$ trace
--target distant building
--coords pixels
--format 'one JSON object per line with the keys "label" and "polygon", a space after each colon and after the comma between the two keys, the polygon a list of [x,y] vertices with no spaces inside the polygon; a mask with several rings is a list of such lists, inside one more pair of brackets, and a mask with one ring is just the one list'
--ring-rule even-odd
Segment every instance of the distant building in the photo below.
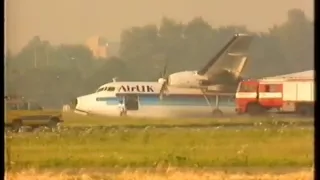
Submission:
{"label": "distant building", "polygon": [[100,58],[105,58],[109,56],[108,51],[108,43],[106,39],[102,37],[98,36],[96,36],[89,38],[86,42],[86,46],[90,49],[95,57]]}

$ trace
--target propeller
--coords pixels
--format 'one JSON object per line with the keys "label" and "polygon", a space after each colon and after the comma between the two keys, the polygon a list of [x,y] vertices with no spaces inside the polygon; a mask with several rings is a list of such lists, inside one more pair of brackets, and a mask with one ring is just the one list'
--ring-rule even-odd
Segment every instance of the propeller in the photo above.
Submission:
{"label": "propeller", "polygon": [[166,90],[167,92],[168,81],[168,77],[166,76],[167,74],[167,61],[166,61],[162,72],[160,73],[160,77],[158,81],[161,85],[160,91],[159,93],[159,97],[162,101],[163,95],[165,92]]}

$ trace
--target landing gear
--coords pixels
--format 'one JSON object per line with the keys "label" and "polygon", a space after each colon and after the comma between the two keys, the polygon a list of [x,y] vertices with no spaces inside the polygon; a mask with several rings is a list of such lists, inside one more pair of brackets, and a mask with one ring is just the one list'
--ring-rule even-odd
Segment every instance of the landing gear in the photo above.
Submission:
{"label": "landing gear", "polygon": [[212,114],[214,117],[222,117],[223,116],[223,112],[219,109],[213,109]]}
{"label": "landing gear", "polygon": [[126,110],[124,110],[120,112],[120,116],[126,116],[127,114]]}
{"label": "landing gear", "polygon": [[218,104],[219,106],[219,96],[216,96],[216,102],[215,107],[213,107],[206,95],[205,91],[206,90],[202,89],[201,90],[206,101],[209,107],[210,106],[212,110],[212,115],[215,117],[221,117],[223,116],[223,112],[219,109]]}

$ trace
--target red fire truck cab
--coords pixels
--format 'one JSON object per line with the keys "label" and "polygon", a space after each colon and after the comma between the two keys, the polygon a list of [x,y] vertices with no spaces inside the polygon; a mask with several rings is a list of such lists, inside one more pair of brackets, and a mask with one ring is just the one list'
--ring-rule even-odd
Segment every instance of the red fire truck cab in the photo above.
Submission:
{"label": "red fire truck cab", "polygon": [[303,115],[313,115],[314,111],[314,79],[306,78],[278,78],[274,79],[246,80],[239,83],[238,88],[236,94],[236,113],[241,114],[247,113],[253,115],[261,114],[266,112],[272,109],[277,112],[288,113],[295,113]]}

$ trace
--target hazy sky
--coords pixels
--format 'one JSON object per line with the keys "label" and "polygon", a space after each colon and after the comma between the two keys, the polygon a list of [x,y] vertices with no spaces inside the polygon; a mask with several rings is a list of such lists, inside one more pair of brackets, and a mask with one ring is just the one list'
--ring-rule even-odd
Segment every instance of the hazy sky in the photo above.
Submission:
{"label": "hazy sky", "polygon": [[43,39],[46,39],[53,43],[82,43],[89,37],[95,35],[101,35],[106,37],[111,41],[118,41],[122,29],[137,25],[143,25],[149,23],[159,23],[162,17],[165,16],[184,22],[191,20],[194,16],[201,16],[213,26],[229,25],[233,24],[238,25],[247,25],[248,29],[256,31],[265,31],[274,24],[278,24],[284,22],[287,17],[287,10],[294,8],[298,8],[303,10],[309,18],[313,19],[313,0],[6,0],[6,33],[8,48],[16,52],[30,40],[33,36],[38,35]]}

